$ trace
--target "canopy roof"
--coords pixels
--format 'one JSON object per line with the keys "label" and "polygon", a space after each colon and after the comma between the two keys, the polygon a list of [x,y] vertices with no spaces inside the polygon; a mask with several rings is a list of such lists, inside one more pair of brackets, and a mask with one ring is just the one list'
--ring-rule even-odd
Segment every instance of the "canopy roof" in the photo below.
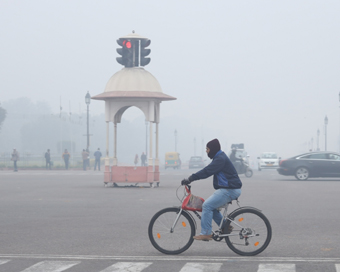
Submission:
{"label": "canopy roof", "polygon": [[124,68],[113,75],[109,80],[105,88],[104,93],[97,95],[92,97],[92,99],[103,100],[115,98],[154,98],[162,100],[176,100],[176,98],[163,93],[160,85],[155,77],[150,73],[143,68],[139,67],[133,67],[131,68]]}

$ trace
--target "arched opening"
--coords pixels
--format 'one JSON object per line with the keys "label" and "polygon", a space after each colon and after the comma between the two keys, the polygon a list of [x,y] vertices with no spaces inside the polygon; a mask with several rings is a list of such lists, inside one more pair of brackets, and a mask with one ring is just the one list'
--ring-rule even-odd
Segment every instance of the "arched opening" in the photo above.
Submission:
{"label": "arched opening", "polygon": [[[151,184],[156,181],[158,185],[160,179],[159,170],[158,145],[158,127],[160,112],[160,102],[173,100],[177,99],[163,93],[157,80],[150,73],[143,69],[128,68],[124,68],[112,76],[107,84],[104,92],[91,98],[105,101],[105,119],[107,128],[106,139],[106,151],[104,181],[105,185],[109,182],[113,183],[120,182],[140,183],[147,182]],[[131,163],[132,157],[144,150],[147,154],[147,166],[120,166],[117,160]],[[128,117],[134,114],[139,108],[142,113],[140,118],[139,112],[136,122],[132,121],[133,127],[129,127],[131,122]],[[112,148],[113,145],[113,159],[111,165],[109,158]],[[109,132],[113,122],[113,138]],[[123,115],[126,117],[127,121],[121,119]]]}
{"label": "arched opening", "polygon": [[[142,166],[142,153],[147,154],[148,142],[148,130],[147,132],[148,125],[145,121],[145,115],[143,111],[139,108],[135,106],[123,107],[119,112],[121,115],[121,120],[118,126],[117,133],[117,151],[118,165],[135,166],[135,160],[137,154],[137,166]],[[145,163],[145,157],[144,160]]]}

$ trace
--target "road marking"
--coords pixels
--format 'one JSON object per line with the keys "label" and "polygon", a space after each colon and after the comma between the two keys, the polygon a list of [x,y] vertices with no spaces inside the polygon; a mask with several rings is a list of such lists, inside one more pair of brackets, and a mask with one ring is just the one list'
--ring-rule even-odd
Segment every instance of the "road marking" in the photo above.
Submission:
{"label": "road marking", "polygon": [[222,263],[186,263],[186,265],[179,271],[182,272],[218,272],[220,269],[222,265]]}
{"label": "road marking", "polygon": [[42,261],[44,262],[40,262],[22,271],[23,272],[60,272],[65,270],[71,267],[80,263],[81,262],[63,261]]}
{"label": "road marking", "polygon": [[66,259],[89,260],[93,259],[98,260],[114,260],[118,261],[122,260],[145,261],[192,261],[199,262],[203,261],[218,262],[232,261],[249,262],[270,263],[283,263],[287,262],[294,263],[299,262],[303,262],[340,263],[340,257],[328,258],[314,258],[292,257],[228,257],[192,256],[128,256],[119,256],[97,255],[64,255],[42,254],[0,254],[0,258],[8,259],[9,258],[47,259]]}
{"label": "road marking", "polygon": [[296,271],[295,266],[295,264],[259,264],[259,268],[257,272],[294,272]]}
{"label": "road marking", "polygon": [[147,263],[139,262],[119,262],[101,271],[102,272],[137,272],[141,271],[146,268],[152,264],[151,262]]}
{"label": "road marking", "polygon": [[335,264],[336,272],[340,272],[340,264]]}
{"label": "road marking", "polygon": [[[42,261],[21,271],[22,272],[61,272],[67,270],[72,267],[82,262],[79,261]],[[140,272],[148,267],[154,263],[150,262],[118,262],[113,265],[108,267],[100,272]],[[182,268],[179,272],[216,272],[221,271],[222,263],[213,263],[187,262]],[[259,263],[257,272],[295,272],[296,268],[295,264],[287,264]],[[0,265],[4,264],[13,260],[2,259],[4,260],[0,260]],[[335,266],[336,272],[340,272],[340,264],[334,264]]]}

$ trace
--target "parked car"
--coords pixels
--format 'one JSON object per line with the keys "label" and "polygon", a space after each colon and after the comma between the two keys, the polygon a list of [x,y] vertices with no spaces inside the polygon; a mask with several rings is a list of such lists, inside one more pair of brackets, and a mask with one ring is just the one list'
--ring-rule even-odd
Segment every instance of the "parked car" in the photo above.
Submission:
{"label": "parked car", "polygon": [[205,165],[203,158],[200,156],[192,156],[189,161],[189,169],[194,168],[203,168]]}
{"label": "parked car", "polygon": [[258,159],[258,170],[260,171],[263,169],[275,169],[279,167],[279,161],[281,158],[277,156],[278,155],[274,152],[263,152],[260,157],[256,158]]}
{"label": "parked car", "polygon": [[306,180],[310,177],[340,177],[340,154],[335,152],[310,152],[293,157],[285,160],[281,160],[279,166],[277,170],[279,174],[289,176],[295,176],[299,180]]}

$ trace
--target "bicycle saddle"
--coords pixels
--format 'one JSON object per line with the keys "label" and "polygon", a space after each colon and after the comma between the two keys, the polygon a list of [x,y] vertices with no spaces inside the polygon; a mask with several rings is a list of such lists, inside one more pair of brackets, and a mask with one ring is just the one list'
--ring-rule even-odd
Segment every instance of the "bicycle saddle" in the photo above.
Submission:
{"label": "bicycle saddle", "polygon": [[219,207],[218,209],[226,208],[227,206],[228,205],[233,203],[231,202],[236,200],[237,201],[238,201],[238,197],[237,199],[233,200]]}

